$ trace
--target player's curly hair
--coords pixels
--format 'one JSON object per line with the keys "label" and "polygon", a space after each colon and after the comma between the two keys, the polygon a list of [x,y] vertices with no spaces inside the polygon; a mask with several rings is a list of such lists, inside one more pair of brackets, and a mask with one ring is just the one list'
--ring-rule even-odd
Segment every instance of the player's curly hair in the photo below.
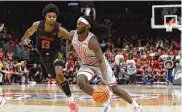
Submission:
{"label": "player's curly hair", "polygon": [[45,16],[47,14],[45,13],[51,12],[55,12],[58,17],[59,15],[59,9],[56,5],[51,3],[51,4],[46,5],[42,12],[42,15]]}
{"label": "player's curly hair", "polygon": [[98,25],[95,25],[94,19],[90,16],[85,15],[80,17],[82,17],[82,18],[86,19],[89,23],[91,27],[89,30],[93,33],[97,35],[99,34],[98,30],[99,31],[98,29],[100,29],[96,26]]}
{"label": "player's curly hair", "polygon": [[83,18],[87,20],[91,26],[91,27],[94,25],[94,21],[92,17],[91,16],[83,15],[85,16],[80,16]]}

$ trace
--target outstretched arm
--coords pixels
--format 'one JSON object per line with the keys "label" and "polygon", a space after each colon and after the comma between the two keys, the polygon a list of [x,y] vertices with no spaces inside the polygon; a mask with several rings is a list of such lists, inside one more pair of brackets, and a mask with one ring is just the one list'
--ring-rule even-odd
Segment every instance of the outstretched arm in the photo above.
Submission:
{"label": "outstretched arm", "polygon": [[30,41],[29,37],[32,36],[35,32],[35,30],[36,32],[39,24],[39,20],[38,22],[34,22],[32,26],[27,30],[22,38],[22,42],[24,45],[28,45],[28,44]]}

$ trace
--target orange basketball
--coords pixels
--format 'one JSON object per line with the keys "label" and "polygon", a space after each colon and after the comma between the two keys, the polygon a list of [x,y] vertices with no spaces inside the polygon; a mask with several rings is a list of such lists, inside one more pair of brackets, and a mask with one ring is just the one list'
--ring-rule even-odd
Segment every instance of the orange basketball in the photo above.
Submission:
{"label": "orange basketball", "polygon": [[95,102],[103,104],[104,103],[109,99],[110,95],[110,91],[105,87],[97,87],[92,94],[92,96],[95,101]]}

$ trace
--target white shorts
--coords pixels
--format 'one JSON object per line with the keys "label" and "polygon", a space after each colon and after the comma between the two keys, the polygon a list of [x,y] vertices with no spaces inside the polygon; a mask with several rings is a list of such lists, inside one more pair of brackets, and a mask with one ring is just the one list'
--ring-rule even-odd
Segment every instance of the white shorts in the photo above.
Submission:
{"label": "white shorts", "polygon": [[[85,75],[88,79],[89,82],[95,75],[98,75],[102,80],[102,76],[101,72],[100,67],[91,66],[87,65],[81,65],[81,66],[78,72],[77,76],[80,75]],[[115,75],[114,75],[112,70],[108,62],[106,61],[105,60],[106,64],[107,77],[107,81],[110,87],[111,86],[112,86],[116,84],[117,83],[116,80]]]}

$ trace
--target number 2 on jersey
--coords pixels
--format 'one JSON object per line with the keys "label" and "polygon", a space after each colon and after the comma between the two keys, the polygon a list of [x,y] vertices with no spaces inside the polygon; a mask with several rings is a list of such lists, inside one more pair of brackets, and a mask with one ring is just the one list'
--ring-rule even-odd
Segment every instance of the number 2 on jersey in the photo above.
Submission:
{"label": "number 2 on jersey", "polygon": [[50,47],[50,41],[44,40],[42,40],[42,48],[47,49],[51,48]]}

